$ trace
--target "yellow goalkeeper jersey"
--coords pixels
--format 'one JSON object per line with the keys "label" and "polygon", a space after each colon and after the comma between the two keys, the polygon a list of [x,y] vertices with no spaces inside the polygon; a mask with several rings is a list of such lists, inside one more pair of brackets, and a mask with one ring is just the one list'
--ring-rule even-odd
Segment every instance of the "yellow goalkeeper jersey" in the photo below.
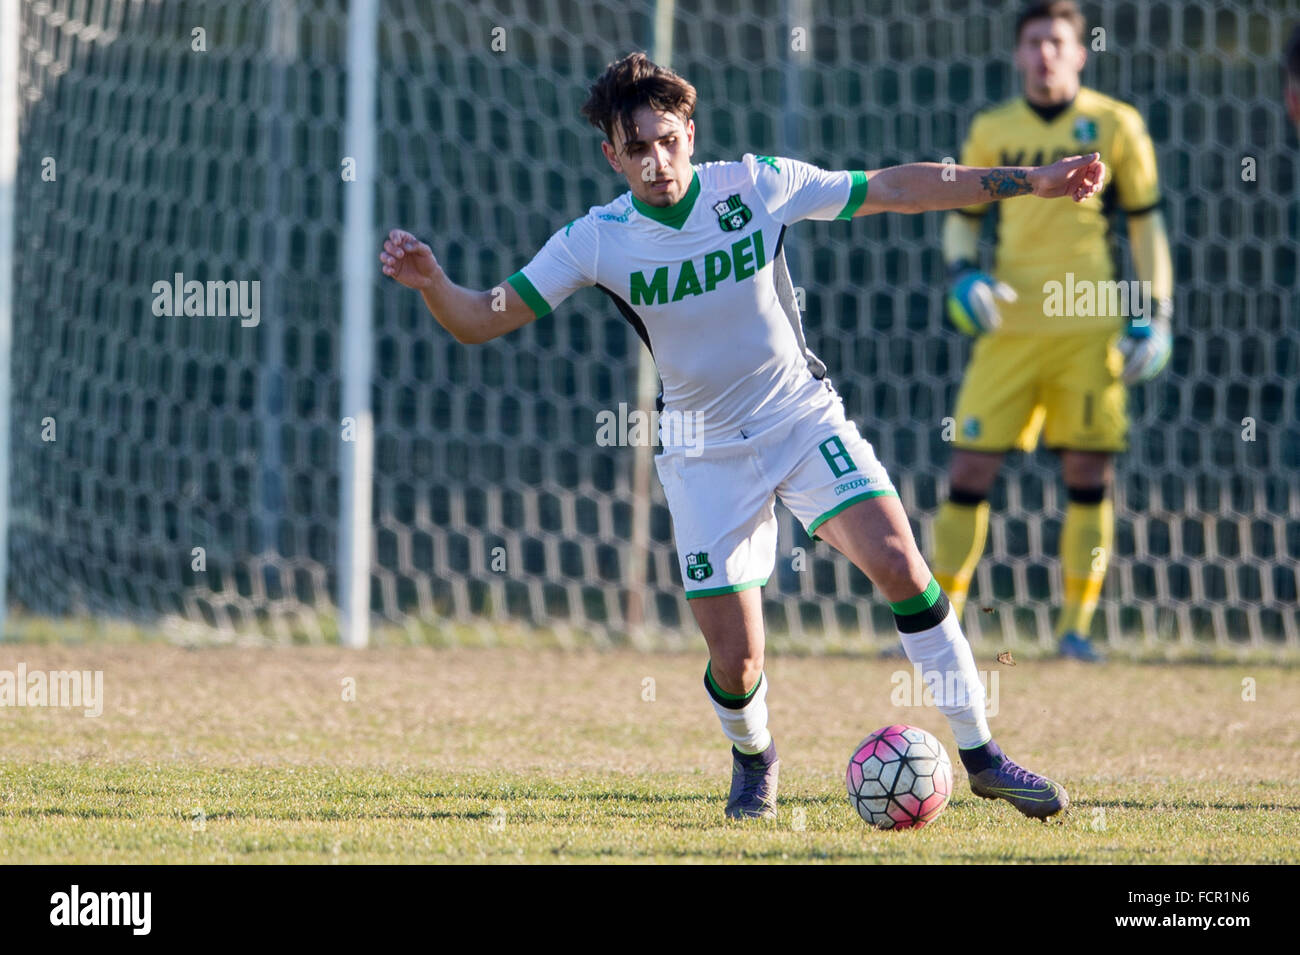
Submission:
{"label": "yellow goalkeeper jersey", "polygon": [[[1108,171],[1103,190],[1082,204],[1066,198],[1047,200],[1025,195],[996,203],[998,223],[994,275],[1017,291],[1018,301],[999,304],[1003,332],[1059,334],[1119,327],[1124,306],[1119,294],[1131,290],[1103,284],[1117,279],[1110,233],[1110,215],[1116,208],[1133,215],[1152,210],[1159,202],[1158,179],[1153,143],[1136,108],[1091,89],[1081,88],[1072,103],[1054,114],[1050,109],[1041,114],[1022,97],[977,113],[963,146],[961,164],[980,167],[1045,165],[1069,156],[1099,151]],[[994,204],[988,203],[958,210],[964,215],[981,216]]]}

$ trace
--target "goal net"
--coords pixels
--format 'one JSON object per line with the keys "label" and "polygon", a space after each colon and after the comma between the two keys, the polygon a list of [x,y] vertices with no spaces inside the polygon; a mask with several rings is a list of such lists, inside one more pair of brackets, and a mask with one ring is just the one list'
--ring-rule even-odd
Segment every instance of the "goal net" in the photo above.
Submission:
{"label": "goal net", "polygon": [[[206,639],[321,641],[333,638],[340,444],[341,239],[349,144],[344,141],[347,10],[342,0],[26,0],[21,4],[20,111],[12,403],[10,593],[14,608],[39,617],[120,619]],[[1176,270],[1176,350],[1164,376],[1132,391],[1132,449],[1118,464],[1116,548],[1095,627],[1115,644],[1295,650],[1300,643],[1300,424],[1296,141],[1281,106],[1281,42],[1300,14],[1299,0],[1085,4],[1093,47],[1083,82],[1138,106],[1156,142]],[[373,619],[384,639],[614,643],[628,640],[627,594],[645,592],[647,645],[672,647],[694,638],[661,489],[653,478],[646,553],[633,559],[634,449],[598,443],[598,414],[635,406],[640,340],[600,293],[584,290],[550,316],[487,346],[462,347],[438,327],[415,294],[375,277]],[[577,111],[592,78],[614,57],[652,45],[657,6],[648,0],[485,2],[382,0],[379,16],[377,246],[383,230],[401,225],[426,238],[456,283],[489,289],[521,266],[557,227],[624,190]],[[1011,14],[993,0],[862,2],[678,0],[671,64],[699,88],[697,162],[755,153],[796,156],[828,168],[868,168],[955,155],[975,110],[1017,94]],[[928,552],[929,523],[946,491],[946,427],[970,344],[943,322],[939,213],[800,225],[786,242],[810,344],[893,477]],[[972,636],[1013,646],[1045,640],[1061,588],[1056,558],[1065,498],[1054,458],[1042,452],[1008,463],[994,493],[991,533],[964,622]],[[778,568],[763,595],[770,630],[807,646],[863,646],[895,639],[889,608],[864,577],[781,510]],[[204,282],[200,315],[187,311],[186,282]]]}

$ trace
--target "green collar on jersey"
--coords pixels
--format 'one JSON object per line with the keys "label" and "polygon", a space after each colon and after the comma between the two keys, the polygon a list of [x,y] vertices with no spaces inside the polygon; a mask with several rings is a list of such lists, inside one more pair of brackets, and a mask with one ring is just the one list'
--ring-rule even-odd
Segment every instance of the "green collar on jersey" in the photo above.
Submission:
{"label": "green collar on jersey", "polygon": [[644,203],[633,194],[632,201],[636,210],[646,217],[676,230],[680,230],[691,212],[701,189],[698,173],[694,172],[691,184],[683,198],[669,207],[656,207]]}

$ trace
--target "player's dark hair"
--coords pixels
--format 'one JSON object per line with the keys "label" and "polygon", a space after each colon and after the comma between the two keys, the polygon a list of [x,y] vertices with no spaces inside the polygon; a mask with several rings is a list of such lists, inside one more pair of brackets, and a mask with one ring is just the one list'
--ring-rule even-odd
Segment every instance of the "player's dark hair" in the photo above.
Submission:
{"label": "player's dark hair", "polygon": [[1300,23],[1297,23],[1292,32],[1286,47],[1284,62],[1287,74],[1293,83],[1300,85]]}
{"label": "player's dark hair", "polygon": [[580,110],[591,124],[602,130],[612,145],[615,122],[619,123],[625,143],[638,137],[632,113],[645,105],[655,110],[676,113],[684,123],[693,115],[697,99],[696,89],[678,74],[655,64],[642,52],[635,52],[609,64],[604,72],[590,88],[588,98]]}
{"label": "player's dark hair", "polygon": [[1074,0],[1038,0],[1023,8],[1017,19],[1015,29],[1016,42],[1019,43],[1024,26],[1030,22],[1041,19],[1064,19],[1073,26],[1081,43],[1084,39],[1086,26],[1085,18]]}

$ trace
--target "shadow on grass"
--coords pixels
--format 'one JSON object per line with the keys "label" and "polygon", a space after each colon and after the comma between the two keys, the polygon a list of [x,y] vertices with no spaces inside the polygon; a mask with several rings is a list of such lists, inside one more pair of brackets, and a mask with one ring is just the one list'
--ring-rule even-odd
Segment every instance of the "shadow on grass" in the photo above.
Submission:
{"label": "shadow on grass", "polygon": [[[393,805],[391,794],[376,796],[374,800],[361,800],[346,806],[305,806],[300,809],[285,807],[271,800],[253,806],[233,808],[206,807],[203,816],[205,823],[267,821],[306,821],[329,822],[371,820],[452,820],[477,821],[494,819],[498,806],[506,809],[512,822],[544,822],[567,818],[572,810],[547,811],[547,803],[618,803],[647,806],[695,805],[706,802],[721,804],[718,796],[693,793],[604,792],[598,793],[475,792],[433,791],[414,794],[418,800],[449,800],[476,804],[453,808],[418,805]],[[0,820],[20,818],[123,820],[167,820],[186,825],[191,821],[190,815],[178,814],[170,807],[158,812],[142,811],[140,806],[47,806],[13,805],[0,806]]]}
{"label": "shadow on grass", "polygon": [[1293,805],[1272,803],[1232,803],[1179,799],[1175,802],[1168,802],[1157,799],[1148,800],[1128,798],[1127,799],[1093,800],[1072,800],[1072,808],[1102,808],[1171,811],[1217,810],[1222,811],[1267,811],[1300,812],[1300,804]]}
{"label": "shadow on grass", "polygon": [[419,792],[420,797],[434,799],[481,799],[486,801],[515,800],[574,802],[619,802],[657,804],[715,802],[721,797],[715,793],[658,791],[588,791],[580,790],[546,791],[510,788],[497,790],[475,791],[438,790]]}
{"label": "shadow on grass", "polygon": [[0,819],[20,817],[33,818],[61,817],[72,819],[92,818],[97,819],[142,819],[148,817],[138,811],[125,808],[109,807],[64,807],[60,806],[38,807],[24,806],[14,807],[0,807]]}

